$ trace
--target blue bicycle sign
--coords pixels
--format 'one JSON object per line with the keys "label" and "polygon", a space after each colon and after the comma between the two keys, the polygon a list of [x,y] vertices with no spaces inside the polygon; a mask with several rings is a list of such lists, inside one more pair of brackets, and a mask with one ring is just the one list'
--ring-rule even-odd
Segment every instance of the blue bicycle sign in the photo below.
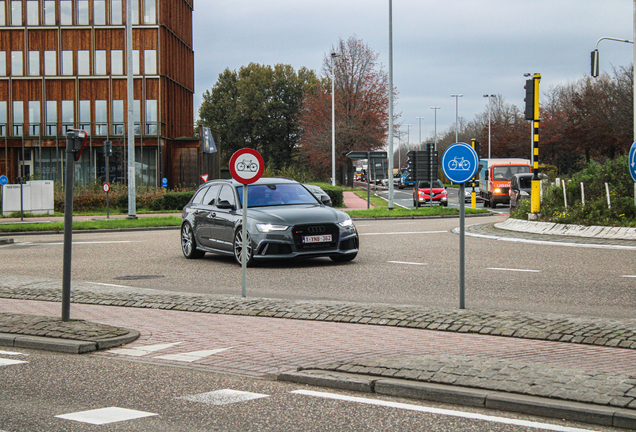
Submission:
{"label": "blue bicycle sign", "polygon": [[636,142],[634,142],[631,147],[629,152],[628,161],[628,168],[634,182],[636,182]]}
{"label": "blue bicycle sign", "polygon": [[477,172],[479,164],[479,157],[473,148],[469,145],[465,143],[455,143],[448,147],[444,153],[442,159],[442,169],[446,177],[452,182],[458,184],[462,184],[467,182],[473,178]]}

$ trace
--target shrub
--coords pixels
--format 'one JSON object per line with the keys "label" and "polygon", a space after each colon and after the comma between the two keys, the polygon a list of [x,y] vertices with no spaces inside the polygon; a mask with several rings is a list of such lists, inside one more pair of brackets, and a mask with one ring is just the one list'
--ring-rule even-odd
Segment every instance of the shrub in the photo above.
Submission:
{"label": "shrub", "polygon": [[320,187],[329,195],[332,201],[332,205],[337,208],[344,206],[344,199],[343,195],[344,187],[334,186],[328,183],[310,183]]}

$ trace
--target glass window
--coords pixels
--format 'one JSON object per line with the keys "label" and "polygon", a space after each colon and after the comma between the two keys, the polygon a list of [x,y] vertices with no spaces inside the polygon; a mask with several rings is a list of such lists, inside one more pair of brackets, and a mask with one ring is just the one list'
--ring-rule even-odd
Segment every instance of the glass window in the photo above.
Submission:
{"label": "glass window", "polygon": [[11,51],[11,74],[14,76],[23,76],[23,62],[22,51]]}
{"label": "glass window", "polygon": [[69,50],[66,50],[61,52],[62,74],[63,75],[73,75],[73,52]]}
{"label": "glass window", "polygon": [[5,1],[0,1],[0,26],[4,26],[6,25],[5,6]]}
{"label": "glass window", "polygon": [[105,0],[94,0],[93,5],[94,25],[104,25],[105,23],[106,17]]}
{"label": "glass window", "polygon": [[15,26],[21,26],[22,24],[22,2],[20,1],[11,1],[11,24]]}
{"label": "glass window", "polygon": [[79,100],[79,121],[80,123],[79,128],[87,131],[90,136],[91,133],[91,128],[90,121],[91,123],[90,100]]}
{"label": "glass window", "polygon": [[132,24],[134,25],[138,25],[139,23],[139,1],[137,0],[131,0],[132,10]]}
{"label": "glass window", "polygon": [[40,75],[39,51],[29,51],[28,54],[28,75],[35,76]]}
{"label": "glass window", "polygon": [[111,24],[114,25],[121,25],[122,23],[122,1],[120,0],[111,0]]}
{"label": "glass window", "polygon": [[96,50],[95,53],[95,70],[94,74],[97,75],[106,75],[106,51],[104,50]]}
{"label": "glass window", "polygon": [[156,50],[144,50],[144,75],[157,75],[157,61]]}
{"label": "glass window", "polygon": [[90,65],[89,50],[78,50],[77,54],[78,56],[78,75],[90,75]]}
{"label": "glass window", "polygon": [[5,101],[0,101],[0,136],[6,136],[7,120],[7,102]]}
{"label": "glass window", "polygon": [[145,114],[146,128],[146,135],[156,135],[158,132],[158,126],[157,121],[158,117],[157,106],[157,100],[146,100]]}
{"label": "glass window", "polygon": [[45,0],[44,3],[44,24],[47,25],[54,25],[56,24],[55,19],[55,1],[53,0]]}
{"label": "glass window", "polygon": [[113,133],[116,135],[123,135],[124,131],[124,100],[113,100],[112,105]]}
{"label": "glass window", "polygon": [[133,75],[139,75],[140,73],[140,65],[139,50],[133,50],[132,56],[133,60]]}
{"label": "glass window", "polygon": [[72,0],[60,0],[60,21],[61,25],[72,25]]}
{"label": "glass window", "polygon": [[204,205],[210,205],[212,206],[216,204],[216,198],[219,191],[221,185],[217,184],[212,184],[206,193],[202,201],[203,206]]}
{"label": "glass window", "polygon": [[77,25],[89,25],[89,4],[88,0],[77,0]]}
{"label": "glass window", "polygon": [[141,114],[140,105],[140,100],[134,100],[133,103],[133,108],[134,134],[136,135],[140,135]]}
{"label": "glass window", "polygon": [[46,101],[46,135],[51,136],[57,135],[57,101]]}
{"label": "glass window", "polygon": [[37,0],[27,0],[27,24],[37,26],[39,25],[39,9],[38,11],[39,3]]}
{"label": "glass window", "polygon": [[23,133],[23,124],[24,120],[23,105],[23,101],[13,101],[13,120],[12,118],[13,126],[13,131],[12,136],[21,136]]}
{"label": "glass window", "polygon": [[45,75],[57,75],[56,62],[56,51],[45,51],[44,53],[44,57]]}
{"label": "glass window", "polygon": [[210,188],[204,187],[200,189],[199,190],[195,195],[192,200],[192,204],[201,204],[202,201],[204,196],[205,196],[207,191]]}
{"label": "glass window", "polygon": [[[228,201],[230,205],[235,205],[236,200],[235,199],[234,191],[232,187],[228,185],[224,185],[221,190],[220,194],[219,194],[217,203],[223,200]],[[249,196],[248,199],[249,201]]]}
{"label": "glass window", "polygon": [[29,135],[36,136],[40,134],[40,123],[41,119],[40,114],[40,101],[28,101],[28,113],[29,131]]}
{"label": "glass window", "polygon": [[64,134],[69,129],[73,129],[74,123],[74,101],[70,100],[62,100],[62,122]]}
{"label": "glass window", "polygon": [[156,22],[156,4],[155,0],[145,0],[144,5],[144,23],[147,24],[155,24]]}
{"label": "glass window", "polygon": [[6,52],[4,51],[0,51],[0,76],[6,76]]}
{"label": "glass window", "polygon": [[107,115],[107,100],[95,100],[95,135],[107,135],[107,124],[108,120]]}
{"label": "glass window", "polygon": [[123,50],[111,50],[111,75],[123,75]]}

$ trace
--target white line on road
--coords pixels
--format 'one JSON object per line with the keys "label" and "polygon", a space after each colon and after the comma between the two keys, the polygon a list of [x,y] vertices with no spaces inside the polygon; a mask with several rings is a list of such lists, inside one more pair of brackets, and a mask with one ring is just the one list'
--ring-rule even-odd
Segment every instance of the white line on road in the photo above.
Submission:
{"label": "white line on road", "polygon": [[629,278],[636,278],[636,275],[622,275],[622,277]]}
{"label": "white line on road", "polygon": [[116,407],[110,407],[55,416],[57,418],[58,418],[97,425],[100,425],[129,420],[153,416],[157,416],[158,414],[122,408]]}
{"label": "white line on road", "polygon": [[181,343],[180,341],[175,343],[171,343],[151,345],[135,347],[128,348],[112,349],[105,352],[123,355],[133,356],[138,357],[146,355],[156,351],[162,350],[173,346]]}
{"label": "white line on road", "polygon": [[221,348],[223,349],[205,350],[175,354],[166,355],[154,357],[154,358],[159,359],[171,360],[175,361],[188,362],[193,362],[227,350],[231,348]]}
{"label": "white line on road", "polygon": [[379,400],[341,395],[330,393],[305,390],[297,390],[290,393],[292,393],[323,398],[381,406],[407,410],[436,414],[497,423],[534,428],[553,431],[564,432],[591,432],[590,430],[577,428],[567,427],[543,423],[492,416],[453,410],[441,409],[401,403]]}
{"label": "white line on road", "polygon": [[19,355],[23,356],[27,356],[28,354],[18,352],[4,351],[0,351],[0,355],[5,355],[14,356]]}
{"label": "white line on road", "polygon": [[[607,245],[605,244],[586,244],[574,243],[558,242],[534,240],[515,238],[508,238],[489,235],[470,233],[464,233],[468,236],[502,241],[515,242],[544,245],[574,247],[607,249],[628,250],[636,250],[636,246]],[[455,234],[459,232],[459,227],[452,230]]]}
{"label": "white line on road", "polygon": [[487,268],[488,270],[505,271],[527,272],[539,273],[542,270],[521,269],[501,268]]}
{"label": "white line on road", "polygon": [[381,235],[403,235],[424,234],[431,234],[442,233],[446,233],[449,231],[422,231],[418,232],[397,232],[375,233],[361,233],[360,236]]}
{"label": "white line on road", "polygon": [[[93,241],[79,242],[73,241],[72,243],[73,245],[82,244],[112,244],[127,243],[131,243],[135,241]],[[42,245],[62,245],[65,243],[61,242],[55,242],[51,243],[39,243]]]}
{"label": "white line on road", "polygon": [[400,264],[411,265],[427,265],[427,263],[421,263],[411,262],[393,261],[388,261],[388,263]]}
{"label": "white line on road", "polygon": [[133,287],[121,285],[114,284],[100,283],[92,282],[88,282],[86,283],[93,284],[103,286],[111,287],[126,288],[133,288]]}

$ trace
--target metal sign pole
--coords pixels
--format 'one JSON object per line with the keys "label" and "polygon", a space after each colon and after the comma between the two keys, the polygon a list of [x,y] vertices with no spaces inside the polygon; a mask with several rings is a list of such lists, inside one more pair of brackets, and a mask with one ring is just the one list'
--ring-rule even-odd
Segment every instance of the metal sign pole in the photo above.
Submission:
{"label": "metal sign pole", "polygon": [[67,322],[70,320],[71,274],[72,240],[73,200],[74,172],[75,155],[72,151],[72,146],[67,139],[66,150],[65,196],[64,218],[63,255],[63,272],[62,295],[62,321]]}
{"label": "metal sign pole", "polygon": [[458,200],[459,200],[460,216],[460,238],[459,245],[460,249],[459,276],[460,280],[459,293],[459,309],[465,309],[465,204],[464,200],[465,192],[465,184],[461,182]]}
{"label": "metal sign pole", "polygon": [[371,167],[370,152],[367,152],[367,168],[368,166],[367,173],[367,209],[370,209],[370,185]]}
{"label": "metal sign pole", "polygon": [[247,217],[248,195],[248,185],[244,183],[243,188],[243,197],[242,220],[242,285],[242,297],[246,297],[247,256]]}

